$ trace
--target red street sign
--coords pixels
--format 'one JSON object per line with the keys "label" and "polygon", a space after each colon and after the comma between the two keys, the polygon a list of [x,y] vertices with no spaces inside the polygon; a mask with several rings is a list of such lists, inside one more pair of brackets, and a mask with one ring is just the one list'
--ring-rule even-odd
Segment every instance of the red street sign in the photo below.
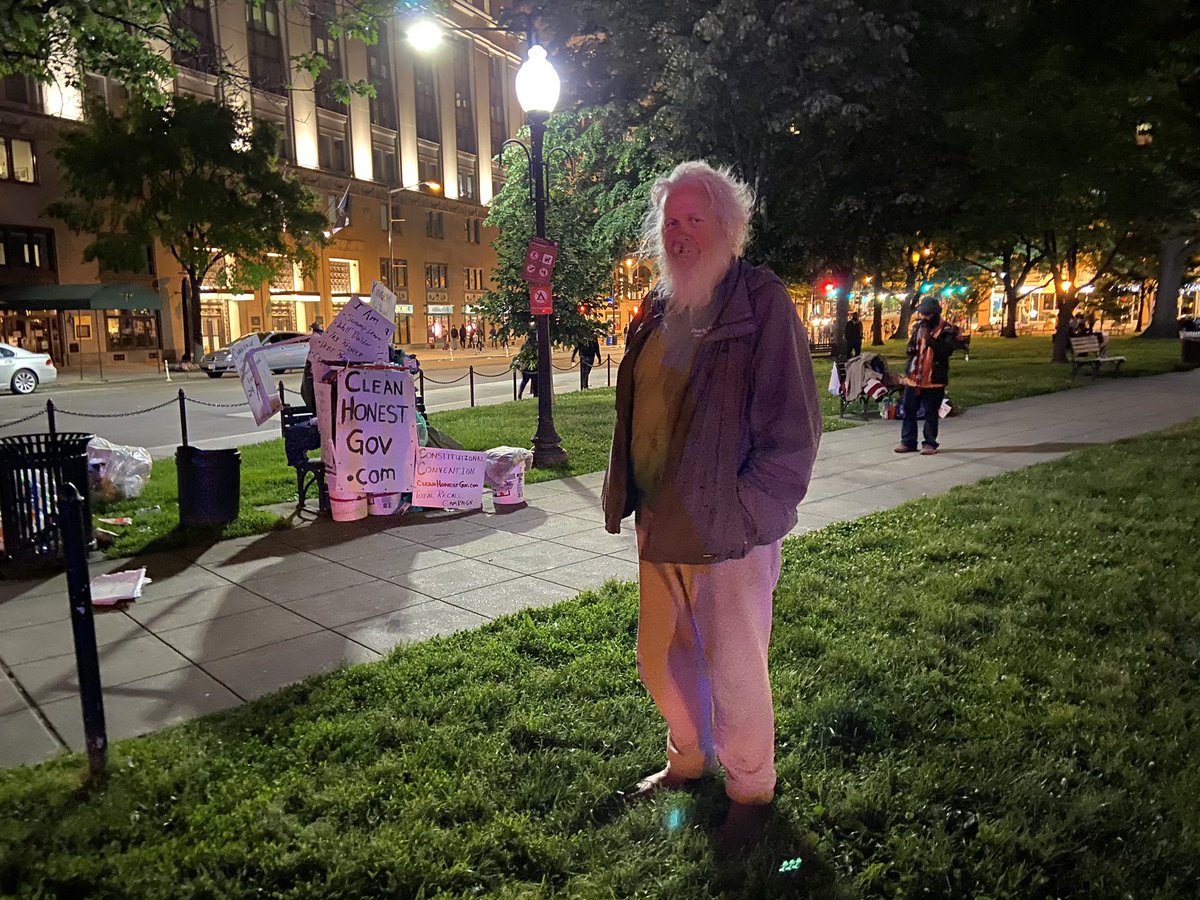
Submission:
{"label": "red street sign", "polygon": [[535,237],[529,243],[522,271],[522,279],[533,285],[549,285],[560,244],[554,241]]}
{"label": "red street sign", "polygon": [[552,294],[552,288],[548,285],[536,285],[530,285],[530,311],[532,315],[546,314],[547,315],[551,314],[553,309]]}

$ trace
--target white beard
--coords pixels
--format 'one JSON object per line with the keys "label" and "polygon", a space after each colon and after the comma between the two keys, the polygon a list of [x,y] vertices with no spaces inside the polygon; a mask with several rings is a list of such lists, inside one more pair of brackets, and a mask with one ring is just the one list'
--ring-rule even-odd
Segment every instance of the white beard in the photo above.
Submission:
{"label": "white beard", "polygon": [[667,310],[695,312],[704,309],[713,301],[715,288],[721,281],[732,263],[732,258],[717,252],[703,257],[693,264],[681,263],[666,254],[660,261],[661,287],[668,299]]}

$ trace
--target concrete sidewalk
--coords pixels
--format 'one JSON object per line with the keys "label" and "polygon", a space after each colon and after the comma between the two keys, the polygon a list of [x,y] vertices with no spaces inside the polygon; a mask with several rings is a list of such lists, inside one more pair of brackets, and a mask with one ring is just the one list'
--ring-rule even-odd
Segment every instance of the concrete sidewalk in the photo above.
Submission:
{"label": "concrete sidewalk", "polygon": [[[598,502],[602,473],[527,487],[528,508],[500,515],[491,508],[466,514],[431,513],[346,523],[306,519],[290,531],[134,559],[94,563],[92,574],[145,565],[152,580],[141,599],[122,611],[99,612],[96,617],[109,740],[137,735],[261,696],[299,679],[349,663],[378,659],[397,645],[472,627],[525,608],[551,605],[609,580],[638,577],[632,527],[617,537],[604,532]],[[800,507],[799,534],[1063,455],[1070,451],[1164,428],[1200,415],[1200,370],[1147,378],[1103,378],[1084,389],[979,407],[942,423],[943,451],[935,456],[895,455],[899,423],[873,420],[865,426],[824,435],[809,496]],[[63,575],[40,581],[0,582],[0,766],[41,761],[65,748],[82,749],[82,727]]]}

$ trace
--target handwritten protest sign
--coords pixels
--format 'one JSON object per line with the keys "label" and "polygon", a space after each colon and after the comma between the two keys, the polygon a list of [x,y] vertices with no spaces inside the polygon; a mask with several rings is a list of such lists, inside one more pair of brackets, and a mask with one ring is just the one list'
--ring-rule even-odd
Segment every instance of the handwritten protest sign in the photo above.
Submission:
{"label": "handwritten protest sign", "polygon": [[256,424],[261,425],[269,419],[280,407],[279,397],[271,388],[272,378],[269,366],[260,353],[263,348],[257,335],[250,335],[232,344],[229,349],[231,362],[238,373]]}
{"label": "handwritten protest sign", "polygon": [[482,507],[484,471],[487,460],[487,453],[427,447],[420,447],[417,451],[412,502],[414,506],[454,509],[473,509]]}
{"label": "handwritten protest sign", "polygon": [[310,342],[310,359],[313,363],[314,379],[321,380],[325,371],[318,372],[318,363],[341,361],[361,363],[384,363],[389,360],[391,339],[395,329],[394,314],[390,319],[356,297],[352,297],[334,319],[324,333],[313,335]]}
{"label": "handwritten protest sign", "polygon": [[355,367],[338,372],[333,398],[333,454],[326,464],[330,493],[339,496],[358,494],[403,492],[412,490],[418,441],[415,414],[415,392],[411,378],[405,370],[397,367]]}
{"label": "handwritten protest sign", "polygon": [[370,298],[370,306],[387,320],[394,322],[396,313],[397,297],[389,288],[376,280],[372,286]]}
{"label": "handwritten protest sign", "polygon": [[390,320],[356,297],[352,297],[330,324],[324,333],[311,335],[309,359],[312,369],[318,425],[322,440],[322,458],[326,460],[327,482],[332,493],[337,493],[343,486],[334,483],[329,461],[335,460],[336,449],[333,444],[332,424],[335,412],[329,405],[331,388],[326,379],[335,367],[329,363],[340,362],[363,363],[384,363],[389,360],[391,339],[395,329],[394,317]]}

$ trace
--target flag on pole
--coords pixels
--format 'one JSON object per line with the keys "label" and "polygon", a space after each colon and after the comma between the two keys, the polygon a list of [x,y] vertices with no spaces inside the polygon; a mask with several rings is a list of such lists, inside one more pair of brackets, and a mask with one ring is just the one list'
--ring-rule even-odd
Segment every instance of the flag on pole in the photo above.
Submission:
{"label": "flag on pole", "polygon": [[337,203],[333,212],[333,224],[330,230],[330,235],[336,234],[350,224],[350,199],[349,195],[350,187],[349,181],[341,198]]}

